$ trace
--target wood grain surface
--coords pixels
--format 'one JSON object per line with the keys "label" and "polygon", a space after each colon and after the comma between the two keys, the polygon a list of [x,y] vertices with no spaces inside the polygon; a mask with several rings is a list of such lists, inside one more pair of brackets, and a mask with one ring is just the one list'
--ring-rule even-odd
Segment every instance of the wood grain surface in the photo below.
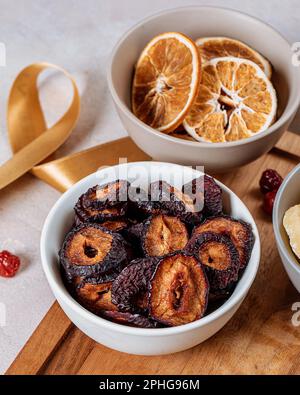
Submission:
{"label": "wood grain surface", "polygon": [[262,257],[259,271],[247,297],[237,313],[221,331],[205,342],[189,350],[171,355],[148,357],[130,355],[111,350],[92,341],[71,323],[56,302],[51,308],[9,369],[6,374],[177,374],[279,374],[300,374],[300,328],[292,325],[292,303],[300,301],[300,296],[290,282],[284,270],[276,248],[271,220],[261,209],[262,197],[258,188],[258,182],[262,171],[267,168],[274,168],[284,177],[300,160],[300,137],[287,132],[273,150],[256,161],[231,173],[216,177],[231,188],[247,205],[254,217],[259,229],[262,247]]}

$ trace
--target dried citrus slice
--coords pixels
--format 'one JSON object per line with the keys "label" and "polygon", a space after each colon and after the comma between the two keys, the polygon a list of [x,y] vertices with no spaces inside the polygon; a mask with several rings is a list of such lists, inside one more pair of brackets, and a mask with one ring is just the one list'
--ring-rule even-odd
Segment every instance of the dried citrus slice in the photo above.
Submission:
{"label": "dried citrus slice", "polygon": [[221,57],[230,56],[247,59],[252,61],[258,65],[265,73],[268,78],[271,79],[272,72],[272,68],[270,62],[266,59],[259,53],[247,45],[240,41],[233,39],[225,37],[207,37],[203,38],[200,38],[195,41],[199,49],[200,55],[203,62],[204,63],[214,58]]}
{"label": "dried citrus slice", "polygon": [[275,118],[277,106],[276,92],[272,84],[261,69],[254,62],[244,59],[232,57],[225,57],[212,59],[203,66],[201,83],[199,87],[199,92],[189,113],[183,122],[183,124],[187,132],[198,141],[217,142],[234,141],[249,137],[257,133],[265,130],[271,125]]}
{"label": "dried citrus slice", "polygon": [[132,109],[134,114],[141,120],[150,126],[160,131],[167,132],[173,131],[182,121],[189,110],[198,92],[200,72],[200,59],[197,47],[193,41],[183,34],[175,32],[168,32],[157,36],[150,41],[143,51],[137,63],[133,81],[132,94]]}

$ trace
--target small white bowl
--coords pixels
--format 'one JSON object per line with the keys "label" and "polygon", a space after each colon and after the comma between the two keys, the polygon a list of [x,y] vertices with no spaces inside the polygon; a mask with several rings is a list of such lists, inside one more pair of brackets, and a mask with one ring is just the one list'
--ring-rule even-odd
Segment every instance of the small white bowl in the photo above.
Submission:
{"label": "small white bowl", "polygon": [[73,299],[64,286],[59,269],[58,253],[66,233],[69,229],[73,220],[73,208],[79,196],[92,186],[115,180],[119,178],[132,180],[139,174],[144,174],[140,180],[142,188],[146,186],[152,181],[161,179],[172,183],[172,178],[178,181],[172,185],[179,186],[202,174],[196,170],[178,165],[155,162],[136,162],[119,165],[98,171],[79,181],[60,197],[47,216],[41,235],[41,251],[42,265],[49,284],[58,302],[66,314],[75,325],[87,335],[96,341],[110,348],[131,354],[150,355],[168,354],[184,350],[197,345],[212,336],[226,324],[237,310],[247,294],[257,272],[260,259],[260,243],[258,231],[253,218],[245,205],[229,188],[218,182],[223,191],[225,212],[235,217],[246,221],[252,225],[255,241],[250,261],[243,275],[230,298],[219,308],[212,313],[197,321],[177,327],[156,329],[147,329],[125,326],[103,319],[88,311]]}
{"label": "small white bowl", "polygon": [[[207,172],[224,172],[251,162],[270,150],[288,128],[295,115],[300,102],[300,69],[292,64],[292,53],[290,45],[275,29],[263,22],[248,15],[228,9],[214,7],[190,6],[160,12],[143,20],[124,34],[114,48],[109,62],[107,76],[108,86],[121,121],[129,134],[136,144],[154,160],[170,162],[186,165],[204,165]],[[176,31],[184,33],[193,39],[212,36],[225,36],[240,40],[257,50],[271,62],[274,68],[272,80],[277,91],[278,99],[278,120],[266,130],[249,138],[233,142],[217,143],[209,143],[183,140],[157,131],[139,120],[131,111],[131,102],[130,98],[132,78],[134,66],[143,48],[154,36],[167,31]]]}
{"label": "small white bowl", "polygon": [[283,218],[286,211],[291,207],[297,204],[300,204],[300,163],[287,175],[277,193],[274,204],[273,215],[273,227],[278,250],[285,269],[291,281],[300,294],[300,263],[290,246],[288,236],[283,226]]}

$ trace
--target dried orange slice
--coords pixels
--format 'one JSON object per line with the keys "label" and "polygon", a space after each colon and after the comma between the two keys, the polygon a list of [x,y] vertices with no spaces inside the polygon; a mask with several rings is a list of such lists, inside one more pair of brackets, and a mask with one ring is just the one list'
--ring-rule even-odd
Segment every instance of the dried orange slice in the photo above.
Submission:
{"label": "dried orange slice", "polygon": [[175,32],[168,32],[157,36],[150,41],[141,54],[136,66],[132,89],[132,108],[133,112],[139,119],[155,129],[165,132],[171,132],[180,124],[189,110],[198,92],[200,73],[200,58],[197,47],[193,41],[183,34]]}
{"label": "dried orange slice", "polygon": [[272,72],[272,68],[270,62],[266,59],[259,53],[247,45],[240,41],[233,39],[225,37],[207,37],[203,38],[200,38],[195,41],[198,47],[202,61],[204,63],[214,58],[230,56],[247,59],[252,61],[258,65],[264,72],[269,79],[271,79]]}
{"label": "dried orange slice", "polygon": [[198,141],[217,142],[234,141],[249,137],[267,129],[271,125],[275,119],[277,107],[277,101],[275,89],[270,81],[256,63],[249,60],[233,57],[213,58],[203,66],[201,83],[199,87],[199,92],[189,113],[183,122],[183,125],[187,132]]}

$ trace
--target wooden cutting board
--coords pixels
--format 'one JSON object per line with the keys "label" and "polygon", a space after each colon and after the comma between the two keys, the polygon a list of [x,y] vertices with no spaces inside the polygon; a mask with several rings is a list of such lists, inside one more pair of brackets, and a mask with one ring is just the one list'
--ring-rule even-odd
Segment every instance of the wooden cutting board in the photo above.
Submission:
{"label": "wooden cutting board", "polygon": [[[238,312],[222,330],[209,340],[189,350],[171,355],[149,357],[130,355],[111,350],[94,342],[73,325],[65,315],[57,303],[53,305],[6,373],[8,374],[177,374],[300,374],[300,326],[294,327],[291,321],[293,313],[291,307],[294,302],[300,302],[300,296],[290,282],[282,266],[276,247],[270,218],[261,209],[262,197],[258,188],[258,182],[263,169],[274,168],[284,177],[300,160],[300,137],[287,132],[273,150],[253,163],[225,175],[216,177],[231,188],[246,204],[255,218],[260,232],[262,248],[262,257],[259,272],[249,293]],[[143,157],[140,150],[135,148],[140,161]],[[132,143],[127,139],[133,153]],[[106,144],[106,149],[110,149],[110,145]]]}

